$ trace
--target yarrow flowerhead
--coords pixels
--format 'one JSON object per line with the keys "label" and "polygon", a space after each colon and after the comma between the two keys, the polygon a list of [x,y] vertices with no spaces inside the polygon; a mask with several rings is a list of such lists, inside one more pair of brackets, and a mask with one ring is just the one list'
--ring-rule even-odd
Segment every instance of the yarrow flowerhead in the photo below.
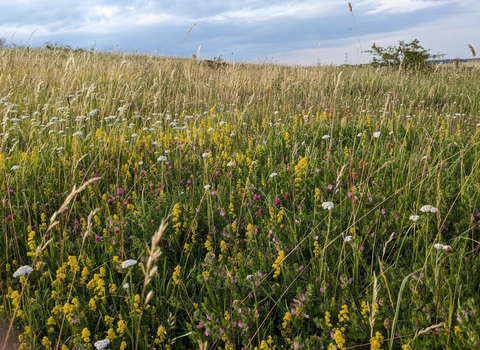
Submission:
{"label": "yarrow flowerhead", "polygon": [[278,175],[276,172],[274,172],[268,176],[270,177],[271,178],[272,178]]}
{"label": "yarrow flowerhead", "polygon": [[157,160],[158,161],[162,161],[162,162],[167,160],[168,159],[164,156],[160,156]]}
{"label": "yarrow flowerhead", "polygon": [[228,163],[227,166],[230,167],[234,165],[235,163],[232,161]]}
{"label": "yarrow flowerhead", "polygon": [[412,215],[408,218],[413,221],[417,221],[419,218],[419,216],[417,215]]}
{"label": "yarrow flowerhead", "polygon": [[373,133],[373,137],[378,138],[380,137],[381,133],[380,131],[377,131]]}
{"label": "yarrow flowerhead", "polygon": [[434,213],[437,212],[437,208],[430,205],[425,205],[421,207],[420,211],[423,212],[430,212]]}
{"label": "yarrow flowerhead", "polygon": [[123,262],[122,262],[121,266],[123,269],[136,265],[138,263],[137,260],[135,260],[129,259],[131,260],[127,260]]}
{"label": "yarrow flowerhead", "polygon": [[28,265],[26,265],[18,268],[13,275],[14,278],[19,278],[17,277],[23,276],[30,273],[34,271],[33,268]]}
{"label": "yarrow flowerhead", "polygon": [[440,243],[436,243],[438,244],[434,244],[434,246],[437,250],[441,250],[444,249],[444,245]]}
{"label": "yarrow flowerhead", "polygon": [[326,134],[327,135],[323,135],[322,138],[324,140],[326,140],[330,138],[330,135]]}
{"label": "yarrow flowerhead", "polygon": [[345,238],[345,242],[349,242],[353,240],[353,237],[352,236],[348,236],[346,237]]}
{"label": "yarrow flowerhead", "polygon": [[98,350],[104,349],[106,347],[110,344],[110,340],[108,339],[103,339],[105,340],[101,340],[94,343],[95,348]]}
{"label": "yarrow flowerhead", "polygon": [[323,202],[322,205],[323,208],[328,210],[332,210],[334,207],[334,203],[330,202]]}
{"label": "yarrow flowerhead", "polygon": [[21,167],[17,165],[15,165],[10,169],[13,171],[15,171],[19,169]]}
{"label": "yarrow flowerhead", "polygon": [[205,158],[209,157],[209,153],[207,152],[206,152],[202,154],[202,157]]}
{"label": "yarrow flowerhead", "polygon": [[204,186],[204,189],[208,190],[209,188],[210,190],[211,185],[208,184]]}

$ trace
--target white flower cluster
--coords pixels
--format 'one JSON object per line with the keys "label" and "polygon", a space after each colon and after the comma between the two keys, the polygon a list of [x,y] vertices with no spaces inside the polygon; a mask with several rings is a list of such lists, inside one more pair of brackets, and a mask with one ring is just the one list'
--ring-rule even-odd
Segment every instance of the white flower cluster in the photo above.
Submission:
{"label": "white flower cluster", "polygon": [[434,213],[437,212],[437,208],[430,205],[425,205],[421,207],[420,211],[423,212],[430,212]]}
{"label": "white flower cluster", "polygon": [[332,210],[334,207],[334,203],[330,202],[323,202],[322,205],[323,208],[328,210]]}
{"label": "white flower cluster", "polygon": [[438,244],[434,244],[434,247],[438,250],[445,250],[450,249],[451,251],[451,246],[447,245],[444,245],[440,243],[436,243]]}
{"label": "white flower cluster", "polygon": [[131,260],[127,260],[123,262],[122,262],[121,266],[124,270],[125,269],[132,266],[136,265],[138,263],[137,260],[133,260],[129,259]]}
{"label": "white flower cluster", "polygon": [[19,278],[17,277],[23,276],[30,273],[34,271],[33,268],[28,265],[26,265],[18,268],[13,275],[14,278]]}
{"label": "white flower cluster", "polygon": [[105,348],[110,344],[110,340],[108,339],[103,339],[105,340],[101,340],[94,343],[95,348],[98,350],[104,349]]}

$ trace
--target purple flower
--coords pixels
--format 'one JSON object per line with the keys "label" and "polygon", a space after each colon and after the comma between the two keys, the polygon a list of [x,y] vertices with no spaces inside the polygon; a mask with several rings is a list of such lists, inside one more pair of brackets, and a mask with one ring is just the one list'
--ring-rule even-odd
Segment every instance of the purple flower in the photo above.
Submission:
{"label": "purple flower", "polygon": [[205,329],[205,336],[209,337],[208,336],[209,334],[209,330],[207,329]]}
{"label": "purple flower", "polygon": [[95,242],[98,242],[102,240],[102,237],[101,237],[97,235],[95,235]]}
{"label": "purple flower", "polygon": [[118,189],[117,187],[117,196],[121,196],[123,192],[123,189],[119,187]]}
{"label": "purple flower", "polygon": [[284,196],[285,200],[289,200],[291,197],[291,196],[287,191]]}
{"label": "purple flower", "polygon": [[261,197],[259,196],[261,195],[255,194],[253,199],[256,200],[254,201],[260,200]]}
{"label": "purple flower", "polygon": [[330,183],[329,185],[328,183],[327,188],[329,190],[333,189],[333,187]]}
{"label": "purple flower", "polygon": [[196,328],[199,329],[203,327],[203,323],[200,321],[198,325],[196,325]]}
{"label": "purple flower", "polygon": [[282,206],[281,205],[281,199],[278,197],[276,197],[273,202],[273,206],[278,207]]}

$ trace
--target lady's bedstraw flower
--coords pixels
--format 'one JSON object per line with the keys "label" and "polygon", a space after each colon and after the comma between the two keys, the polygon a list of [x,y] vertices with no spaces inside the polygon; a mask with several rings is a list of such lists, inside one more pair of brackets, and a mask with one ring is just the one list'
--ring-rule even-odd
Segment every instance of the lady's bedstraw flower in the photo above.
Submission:
{"label": "lady's bedstraw flower", "polygon": [[18,268],[13,275],[14,278],[19,278],[17,277],[23,276],[30,273],[34,271],[33,268],[28,265],[26,265]]}
{"label": "lady's bedstraw flower", "polygon": [[133,260],[129,259],[131,260],[127,260],[123,262],[122,262],[121,266],[124,270],[125,269],[132,266],[136,265],[138,263],[137,260]]}
{"label": "lady's bedstraw flower", "polygon": [[373,137],[378,138],[380,137],[381,133],[380,131],[377,131],[373,133]]}
{"label": "lady's bedstraw flower", "polygon": [[94,343],[95,348],[99,350],[106,348],[110,343],[110,340],[108,339],[103,339],[105,340],[101,340]]}
{"label": "lady's bedstraw flower", "polygon": [[328,210],[332,210],[334,207],[334,203],[330,202],[323,202],[322,205],[323,208]]}
{"label": "lady's bedstraw flower", "polygon": [[416,221],[420,218],[419,217],[418,215],[412,215],[408,218],[411,220],[415,222]]}
{"label": "lady's bedstraw flower", "polygon": [[423,212],[430,212],[434,213],[437,212],[437,208],[430,205],[425,205],[421,207],[420,211]]}

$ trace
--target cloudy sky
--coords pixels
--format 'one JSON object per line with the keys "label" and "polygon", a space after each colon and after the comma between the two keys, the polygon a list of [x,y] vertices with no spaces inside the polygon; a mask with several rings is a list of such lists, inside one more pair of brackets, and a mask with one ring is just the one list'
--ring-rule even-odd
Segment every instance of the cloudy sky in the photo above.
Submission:
{"label": "cloudy sky", "polygon": [[[271,62],[306,65],[323,64],[362,63],[361,47],[366,51],[374,43],[381,46],[397,45],[399,40],[409,42],[417,38],[422,46],[429,49],[431,54],[446,53],[446,58],[470,58],[471,54],[467,45],[471,44],[480,54],[480,0],[359,0],[351,2],[360,39],[359,43],[352,14],[349,10],[348,1],[328,0],[262,0],[170,0],[81,0],[6,0],[0,2],[0,38],[4,38],[8,44],[41,46],[46,42],[56,43],[89,49],[94,47],[98,50],[128,52],[154,52],[160,55],[188,57],[193,53],[199,52],[200,58],[211,59],[220,55],[222,59],[253,62]],[[364,58],[367,63],[371,57],[364,53]]]}

